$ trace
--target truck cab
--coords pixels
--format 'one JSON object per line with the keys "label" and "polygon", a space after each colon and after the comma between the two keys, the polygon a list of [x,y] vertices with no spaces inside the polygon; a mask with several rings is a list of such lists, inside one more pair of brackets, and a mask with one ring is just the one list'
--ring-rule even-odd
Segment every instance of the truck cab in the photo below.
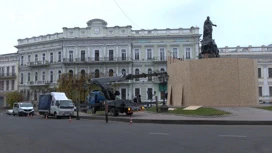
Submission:
{"label": "truck cab", "polygon": [[65,94],[66,93],[60,92],[50,92],[52,93],[41,95],[40,95],[38,108],[39,114],[46,116],[54,116],[55,118],[64,117],[74,117],[74,104],[71,99],[68,99]]}
{"label": "truck cab", "polygon": [[56,118],[58,118],[62,116],[66,116],[70,117],[69,116],[73,117],[74,115],[74,107],[75,107],[73,102],[71,102],[73,101],[69,99],[67,100],[60,100],[52,101],[50,109],[51,116],[52,115]]}

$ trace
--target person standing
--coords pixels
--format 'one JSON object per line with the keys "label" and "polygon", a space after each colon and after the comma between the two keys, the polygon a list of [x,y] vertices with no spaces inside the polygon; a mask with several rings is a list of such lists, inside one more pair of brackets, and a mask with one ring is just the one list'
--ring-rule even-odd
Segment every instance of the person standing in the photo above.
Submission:
{"label": "person standing", "polygon": [[138,95],[137,103],[140,104],[141,104],[141,95]]}

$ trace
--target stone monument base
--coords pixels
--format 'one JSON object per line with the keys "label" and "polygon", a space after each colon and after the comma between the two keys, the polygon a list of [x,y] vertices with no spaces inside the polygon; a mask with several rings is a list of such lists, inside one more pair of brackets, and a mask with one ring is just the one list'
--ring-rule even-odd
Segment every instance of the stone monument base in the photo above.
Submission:
{"label": "stone monument base", "polygon": [[209,53],[205,53],[203,54],[199,54],[199,59],[210,58],[216,58],[218,57],[214,54]]}
{"label": "stone monument base", "polygon": [[168,98],[167,105],[174,106],[188,106],[192,105],[209,106],[258,106],[258,95],[257,64],[256,60],[252,59],[242,58],[206,58],[208,59],[195,60],[177,61],[173,63],[168,62],[167,66],[169,78],[168,85]]}

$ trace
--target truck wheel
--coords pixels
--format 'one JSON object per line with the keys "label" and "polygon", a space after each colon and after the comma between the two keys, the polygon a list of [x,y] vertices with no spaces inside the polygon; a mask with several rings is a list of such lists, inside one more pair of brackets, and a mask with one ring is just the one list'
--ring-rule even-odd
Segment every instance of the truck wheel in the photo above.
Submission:
{"label": "truck wheel", "polygon": [[96,114],[96,107],[94,106],[91,108],[92,114]]}
{"label": "truck wheel", "polygon": [[57,119],[59,118],[57,115],[56,111],[54,114],[54,118]]}
{"label": "truck wheel", "polygon": [[132,112],[128,113],[127,111],[126,114],[127,115],[132,115],[134,113]]}
{"label": "truck wheel", "polygon": [[119,114],[116,110],[115,108],[111,108],[110,111],[111,116],[118,116]]}

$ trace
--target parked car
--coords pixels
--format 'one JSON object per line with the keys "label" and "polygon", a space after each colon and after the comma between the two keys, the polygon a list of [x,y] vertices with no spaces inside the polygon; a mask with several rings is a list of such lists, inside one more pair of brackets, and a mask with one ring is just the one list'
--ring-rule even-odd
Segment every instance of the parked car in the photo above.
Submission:
{"label": "parked car", "polygon": [[18,115],[18,116],[27,115],[34,115],[34,108],[32,103],[28,102],[17,102],[19,103],[14,103],[13,108],[13,116]]}
{"label": "parked car", "polygon": [[11,109],[7,110],[6,109],[6,114],[11,115],[13,114],[13,110]]}

